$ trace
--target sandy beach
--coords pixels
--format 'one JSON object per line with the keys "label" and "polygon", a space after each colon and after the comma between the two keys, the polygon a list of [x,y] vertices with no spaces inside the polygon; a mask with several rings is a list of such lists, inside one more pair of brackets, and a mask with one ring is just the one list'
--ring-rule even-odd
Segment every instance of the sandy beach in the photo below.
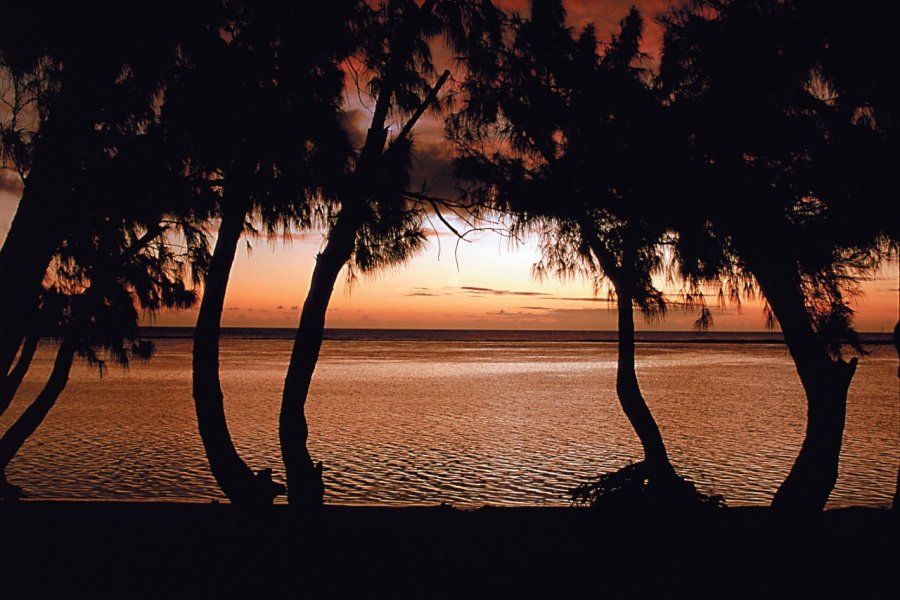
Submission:
{"label": "sandy beach", "polygon": [[341,598],[528,598],[713,597],[718,598],[887,597],[900,585],[900,541],[897,512],[874,509],[842,509],[804,517],[758,508],[730,508],[707,514],[604,513],[574,508],[485,508],[466,512],[447,507],[389,508],[328,506],[312,517],[298,517],[283,505],[256,515],[238,513],[229,505],[206,504],[29,502],[0,505],[0,599],[68,597],[99,598],[265,598],[288,597]]}

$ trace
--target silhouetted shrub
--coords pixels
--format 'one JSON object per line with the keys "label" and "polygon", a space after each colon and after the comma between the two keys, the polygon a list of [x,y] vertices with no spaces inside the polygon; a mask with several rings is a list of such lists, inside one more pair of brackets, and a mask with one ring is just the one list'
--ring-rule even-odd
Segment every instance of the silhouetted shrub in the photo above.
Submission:
{"label": "silhouetted shrub", "polygon": [[638,462],[626,466],[616,471],[603,474],[568,491],[573,506],[586,506],[599,509],[649,508],[658,509],[677,509],[686,510],[722,508],[726,505],[722,496],[704,494],[697,489],[693,481],[677,475],[653,475],[644,462]]}

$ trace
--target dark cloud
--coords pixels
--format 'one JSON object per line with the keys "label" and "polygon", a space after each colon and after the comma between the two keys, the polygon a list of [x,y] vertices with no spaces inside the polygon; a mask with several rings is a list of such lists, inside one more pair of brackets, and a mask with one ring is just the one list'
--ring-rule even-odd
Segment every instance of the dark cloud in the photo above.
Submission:
{"label": "dark cloud", "polygon": [[[604,297],[574,297],[556,296],[550,293],[526,291],[508,290],[476,286],[461,286],[456,288],[448,288],[438,289],[422,287],[414,288],[407,296],[423,297],[444,296],[454,293],[461,293],[466,295],[478,297],[487,296],[513,296],[537,298],[549,300],[571,301],[576,302],[611,303],[611,299]],[[543,307],[521,307],[526,308],[543,309]]]}
{"label": "dark cloud", "polygon": [[283,310],[286,308],[282,305],[278,305],[276,308],[276,310]]}
{"label": "dark cloud", "polygon": [[290,307],[290,310],[297,310],[301,307],[298,305],[294,305]]}
{"label": "dark cloud", "polygon": [[572,301],[597,302],[604,303],[608,303],[612,301],[608,298],[594,297],[556,297],[555,299],[559,300]]}
{"label": "dark cloud", "polygon": [[418,136],[414,147],[413,166],[410,186],[411,190],[442,198],[456,198],[459,194],[453,176],[452,151],[449,145],[442,140],[440,132],[428,132]]}
{"label": "dark cloud", "polygon": [[469,286],[463,286],[458,289],[471,295],[485,295],[508,296],[548,297],[553,297],[549,294],[540,292],[529,292],[521,291],[501,290],[481,287]]}

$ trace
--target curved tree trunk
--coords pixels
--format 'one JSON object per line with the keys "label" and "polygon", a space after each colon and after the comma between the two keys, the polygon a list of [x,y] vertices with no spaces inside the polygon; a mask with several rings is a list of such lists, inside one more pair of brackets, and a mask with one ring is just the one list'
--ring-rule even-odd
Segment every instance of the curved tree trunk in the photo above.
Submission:
{"label": "curved tree trunk", "polygon": [[19,488],[8,483],[6,479],[5,470],[20,448],[39,426],[47,415],[66,386],[74,357],[75,349],[75,344],[68,340],[64,340],[58,350],[52,371],[45,386],[34,401],[7,431],[0,440],[0,498],[7,497],[17,498],[21,493]]}
{"label": "curved tree trunk", "polygon": [[24,340],[18,360],[13,368],[5,378],[0,383],[0,416],[4,413],[11,403],[29,368],[37,348],[40,337],[36,334],[30,334]]}
{"label": "curved tree trunk", "polygon": [[[322,505],[324,494],[321,463],[314,464],[307,448],[308,426],[305,415],[305,406],[312,378],[321,348],[326,313],[336,280],[342,268],[352,257],[357,234],[362,224],[360,212],[373,180],[378,178],[387,138],[386,123],[395,89],[401,84],[408,59],[415,46],[419,32],[417,24],[405,23],[397,33],[397,39],[392,48],[386,75],[380,89],[369,128],[352,176],[350,190],[342,200],[342,207],[323,250],[317,257],[306,299],[303,306],[284,386],[279,422],[279,436],[287,480],[289,504],[301,509],[312,509]],[[408,137],[416,122],[433,102],[450,75],[450,71],[445,71],[398,134],[394,144]],[[419,10],[423,16],[432,11],[436,0],[425,0]]]}
{"label": "curved tree trunk", "polygon": [[660,479],[675,477],[675,472],[669,460],[659,428],[642,395],[636,375],[635,364],[635,333],[632,295],[627,290],[625,285],[614,283],[617,297],[618,334],[618,354],[616,388],[621,407],[641,442],[644,453],[644,462],[649,473]]}
{"label": "curved tree trunk", "polygon": [[345,208],[341,212],[323,250],[317,257],[307,297],[304,303],[285,380],[279,424],[280,441],[287,479],[289,503],[302,509],[316,508],[322,504],[324,492],[321,462],[314,465],[307,447],[308,427],[305,415],[305,406],[313,374],[320,352],[327,309],[338,275],[343,267],[351,258],[359,223]]}
{"label": "curved tree trunk", "polygon": [[238,244],[244,227],[247,204],[242,202],[226,202],[213,254],[210,263],[193,338],[193,391],[199,431],[212,473],[225,495],[236,505],[270,505],[276,495],[284,492],[283,487],[272,482],[270,470],[261,471],[255,475],[238,454],[230,435],[224,411],[222,391],[219,376],[219,348],[221,321],[227,287]]}
{"label": "curved tree trunk", "polygon": [[94,123],[91,113],[96,94],[89,79],[80,75],[75,66],[63,73],[59,93],[53,103],[50,118],[41,124],[39,137],[25,187],[7,236],[0,250],[0,373],[8,373],[24,338],[32,326],[45,274],[54,254],[69,231],[84,221],[86,213],[71,197],[71,188],[81,164],[80,154],[85,148],[83,136],[92,134]]}
{"label": "curved tree trunk", "polygon": [[616,264],[614,258],[607,253],[599,240],[597,231],[588,218],[580,219],[580,225],[590,248],[603,271],[612,283],[617,297],[617,369],[616,388],[621,407],[642,444],[647,471],[659,481],[674,480],[677,476],[670,461],[658,426],[641,392],[635,369],[635,332],[633,306],[634,296],[627,277]]}
{"label": "curved tree trunk", "polygon": [[750,265],[763,293],[778,321],[807,397],[807,423],[805,437],[800,451],[788,476],[776,492],[772,503],[772,507],[812,512],[823,510],[837,479],[849,386],[856,369],[857,358],[848,362],[841,359],[832,359],[813,328],[810,316],[798,287],[784,265],[763,264],[762,268],[758,265]]}

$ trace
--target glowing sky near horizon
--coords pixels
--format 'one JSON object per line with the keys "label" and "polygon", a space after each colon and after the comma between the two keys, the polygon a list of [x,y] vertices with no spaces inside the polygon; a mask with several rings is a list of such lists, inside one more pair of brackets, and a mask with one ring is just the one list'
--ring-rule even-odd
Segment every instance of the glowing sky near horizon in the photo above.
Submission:
{"label": "glowing sky near horizon", "polygon": [[[495,233],[480,233],[469,243],[460,243],[448,232],[439,230],[440,236],[430,233],[426,250],[406,264],[371,276],[362,275],[350,286],[343,275],[337,284],[328,313],[327,326],[339,328],[394,328],[615,330],[615,304],[607,301],[605,290],[595,299],[588,281],[535,281],[530,272],[539,255],[535,239],[517,246]],[[222,321],[225,327],[296,327],[310,279],[315,254],[321,247],[322,235],[296,236],[288,243],[251,238],[252,253],[242,244],[234,266]],[[864,296],[852,305],[857,311],[856,325],[860,331],[891,331],[900,313],[899,271],[896,262],[863,285]],[[764,320],[760,303],[746,300],[740,312],[733,305],[725,310],[715,309],[714,331],[763,331]],[[696,315],[675,309],[660,323],[648,323],[638,317],[635,323],[639,329],[689,330]],[[159,314],[155,319],[145,319],[145,325],[194,326],[197,309]],[[0,243],[4,240],[18,201],[9,191],[0,191]]]}
{"label": "glowing sky near horizon", "polygon": [[[455,238],[444,229],[439,236],[431,233],[426,251],[404,265],[372,276],[361,276],[351,287],[342,276],[334,292],[326,323],[328,327],[371,328],[546,329],[615,330],[615,305],[607,301],[605,291],[595,298],[589,281],[535,281],[530,272],[539,254],[535,239],[514,247],[498,234],[482,233],[457,246]],[[233,270],[223,317],[223,326],[272,327],[295,327],[308,286],[315,254],[321,247],[322,235],[298,236],[289,244],[252,239],[253,254],[240,250]],[[670,5],[669,0],[610,0],[602,2],[575,0],[566,3],[570,24],[579,29],[591,21],[596,25],[600,41],[606,40],[633,3],[643,11],[646,25],[642,51],[658,56],[661,31],[652,18]],[[899,315],[898,265],[894,262],[863,285],[864,296],[852,305],[857,311],[856,326],[861,331],[891,331]],[[428,117],[416,127],[417,185],[427,179],[433,193],[445,192],[449,184],[449,150],[443,142],[440,122]],[[724,310],[714,309],[714,331],[764,330],[761,303],[746,300],[740,312],[733,305]],[[649,324],[637,318],[638,329],[689,330],[696,315],[673,309],[663,322]],[[4,240],[18,200],[8,184],[0,187],[0,241]],[[347,93],[348,127],[363,132],[368,125],[366,106]],[[159,325],[193,326],[197,310],[159,314],[153,322]],[[498,3],[506,10],[527,10],[527,0],[502,0]],[[447,51],[436,50],[436,63],[447,62]]]}
{"label": "glowing sky near horizon", "polygon": [[[615,302],[608,302],[605,289],[595,298],[589,281],[536,281],[530,274],[539,253],[535,240],[511,246],[509,240],[493,233],[480,234],[474,242],[456,244],[456,237],[441,231],[439,251],[436,236],[430,235],[427,250],[406,264],[371,276],[362,275],[351,285],[343,274],[336,286],[328,314],[327,326],[341,328],[392,328],[612,330],[616,325]],[[289,245],[252,239],[253,253],[241,249],[234,268],[223,320],[224,326],[271,327],[296,327],[310,278],[314,257],[321,246],[321,235],[294,239]],[[862,331],[891,331],[898,317],[898,269],[895,263],[864,284],[865,295],[852,305],[858,310],[856,325]],[[760,301],[745,300],[740,311],[733,304],[725,309],[714,308],[714,331],[763,331],[765,322]],[[662,322],[650,323],[637,316],[636,324],[639,329],[690,330],[697,315],[674,307]],[[192,325],[197,312],[161,315],[155,322],[160,325]]]}

